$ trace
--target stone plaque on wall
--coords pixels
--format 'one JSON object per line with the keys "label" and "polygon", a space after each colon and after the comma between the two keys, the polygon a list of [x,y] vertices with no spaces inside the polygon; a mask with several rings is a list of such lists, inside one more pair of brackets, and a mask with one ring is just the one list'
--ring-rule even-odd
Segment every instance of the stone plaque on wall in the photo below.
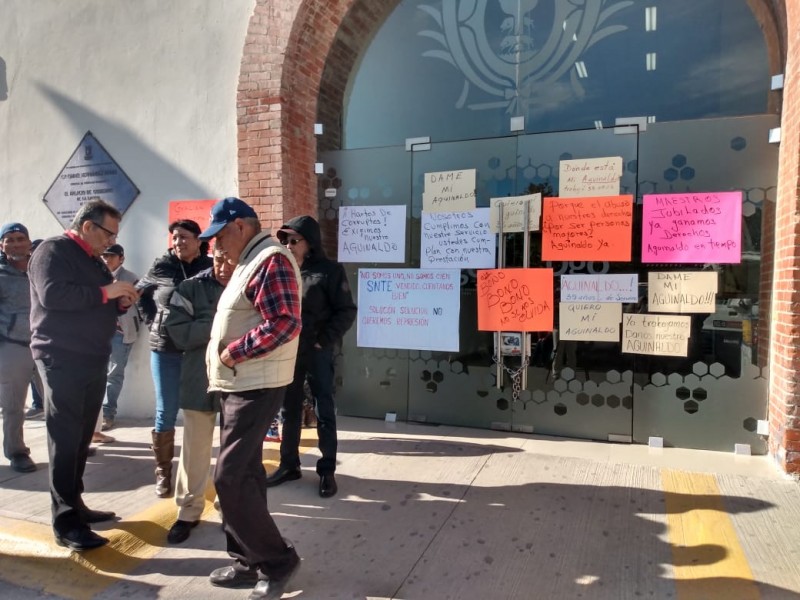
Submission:
{"label": "stone plaque on wall", "polygon": [[94,136],[91,132],[87,132],[45,195],[43,201],[65,229],[69,227],[75,214],[90,198],[97,197],[115,206],[123,215],[139,194],[139,190]]}

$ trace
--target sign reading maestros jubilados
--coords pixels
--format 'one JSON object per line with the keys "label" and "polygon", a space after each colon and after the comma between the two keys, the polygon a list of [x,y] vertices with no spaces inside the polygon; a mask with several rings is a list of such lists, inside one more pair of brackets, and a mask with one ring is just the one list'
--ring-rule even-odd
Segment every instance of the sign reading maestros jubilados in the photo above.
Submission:
{"label": "sign reading maestros jubilados", "polygon": [[88,131],[42,199],[64,228],[68,227],[79,208],[91,198],[97,197],[107,202],[124,214],[139,193],[138,189],[93,135]]}
{"label": "sign reading maestros jubilados", "polygon": [[742,191],[729,191],[725,192],[706,192],[671,194],[644,194],[643,199],[642,226],[642,263],[713,263],[736,264],[741,263],[742,247]]}
{"label": "sign reading maestros jubilados", "polygon": [[394,269],[358,269],[358,296],[357,345],[361,347],[422,350],[459,351],[460,270]]}

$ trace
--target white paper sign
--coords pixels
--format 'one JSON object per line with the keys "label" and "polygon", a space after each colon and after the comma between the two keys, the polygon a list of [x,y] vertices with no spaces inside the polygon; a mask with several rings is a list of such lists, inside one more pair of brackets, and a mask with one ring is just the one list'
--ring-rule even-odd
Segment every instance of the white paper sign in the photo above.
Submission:
{"label": "white paper sign", "polygon": [[561,275],[561,302],[621,302],[625,303],[638,301],[638,274],[621,274],[599,275],[590,274],[586,275]]}
{"label": "white paper sign", "polygon": [[648,307],[651,312],[706,313],[713,313],[716,309],[716,296],[718,285],[718,277],[715,271],[704,271],[702,272],[648,272]]}
{"label": "white paper sign", "polygon": [[423,195],[423,211],[430,212],[443,212],[466,211],[476,208],[476,169],[466,170],[425,173],[425,185]]}
{"label": "white paper sign", "polygon": [[338,261],[344,263],[367,262],[390,263],[402,263],[405,259],[406,206],[402,205],[396,206],[341,206],[339,213]]}
{"label": "white paper sign", "polygon": [[460,270],[384,269],[359,269],[358,298],[357,345],[361,347],[448,351],[458,352],[459,346]]}
{"label": "white paper sign", "polygon": [[529,231],[536,231],[540,230],[541,212],[541,193],[512,197],[490,198],[490,206],[491,212],[490,217],[491,229],[492,233],[500,233],[500,214],[502,206],[503,222],[503,231],[507,233],[524,231],[524,205],[527,200],[529,219]]}
{"label": "white paper sign", "polygon": [[489,230],[489,208],[481,208],[465,212],[422,212],[421,225],[421,241],[420,264],[421,268],[460,268],[482,269],[495,267],[496,237]]}
{"label": "white paper sign", "polygon": [[604,157],[599,158],[568,160],[560,161],[559,178],[559,197],[583,197],[616,196],[620,195],[620,179],[622,175],[622,157]]}
{"label": "white paper sign", "polygon": [[688,353],[688,341],[691,329],[691,317],[675,315],[623,314],[623,328],[622,351],[628,353],[669,356],[686,357]]}
{"label": "white paper sign", "polygon": [[434,192],[434,193],[451,191],[454,189],[474,189],[476,181],[476,169],[461,170],[437,172],[430,172],[425,174],[425,179],[424,188],[426,192]]}
{"label": "white paper sign", "polygon": [[559,306],[560,323],[559,336],[561,340],[620,342],[620,324],[622,317],[621,303],[581,302],[561,302]]}

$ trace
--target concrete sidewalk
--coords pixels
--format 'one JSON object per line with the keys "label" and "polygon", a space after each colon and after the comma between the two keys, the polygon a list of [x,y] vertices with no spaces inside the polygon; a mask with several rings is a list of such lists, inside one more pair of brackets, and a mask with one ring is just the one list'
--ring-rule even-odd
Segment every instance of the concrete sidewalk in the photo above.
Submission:
{"label": "concrete sidewalk", "polygon": [[[498,599],[800,599],[800,488],[762,457],[566,440],[500,432],[340,418],[339,495],[327,500],[317,496],[315,432],[305,430],[304,478],[268,491],[270,507],[284,536],[294,541],[304,565],[284,598],[381,600]],[[209,501],[204,521],[181,546],[166,545],[166,532],[175,518],[174,503],[153,496],[153,463],[149,447],[150,423],[124,423],[110,432],[118,442],[101,447],[86,469],[87,503],[93,508],[115,510],[123,520],[95,528],[112,539],[107,547],[77,555],[54,545],[49,522],[44,422],[28,421],[25,437],[41,470],[24,476],[0,466],[0,598],[138,598],[246,599],[248,591],[213,588],[206,579],[212,569],[229,564],[218,517]],[[277,458],[277,444],[265,443],[265,463],[271,471]]]}

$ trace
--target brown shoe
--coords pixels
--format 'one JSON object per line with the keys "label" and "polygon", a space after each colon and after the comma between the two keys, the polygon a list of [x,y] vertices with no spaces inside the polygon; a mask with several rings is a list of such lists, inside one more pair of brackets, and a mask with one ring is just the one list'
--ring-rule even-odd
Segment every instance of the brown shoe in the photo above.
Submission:
{"label": "brown shoe", "polygon": [[106,435],[100,432],[93,432],[91,443],[104,444],[108,444],[113,443],[116,441],[114,437]]}
{"label": "brown shoe", "polygon": [[108,417],[104,417],[102,423],[101,427],[101,431],[106,431],[111,430],[114,426],[115,422],[114,418]]}

